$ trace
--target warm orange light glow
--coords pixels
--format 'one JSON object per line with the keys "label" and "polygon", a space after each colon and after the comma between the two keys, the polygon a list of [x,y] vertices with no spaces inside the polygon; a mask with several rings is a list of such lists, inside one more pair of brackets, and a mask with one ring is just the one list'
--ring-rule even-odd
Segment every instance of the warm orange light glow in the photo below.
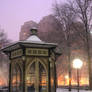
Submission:
{"label": "warm orange light glow", "polygon": [[[61,74],[58,78],[58,86],[68,86],[69,84],[69,77],[64,78],[66,77],[62,75]],[[89,82],[88,78],[84,77],[81,77],[80,80],[80,85],[83,86],[90,84],[89,83]],[[72,85],[77,85],[77,80],[74,80],[72,77],[71,82]]]}
{"label": "warm orange light glow", "polygon": [[6,80],[5,80],[2,78],[0,78],[0,86],[2,86],[6,85]]}

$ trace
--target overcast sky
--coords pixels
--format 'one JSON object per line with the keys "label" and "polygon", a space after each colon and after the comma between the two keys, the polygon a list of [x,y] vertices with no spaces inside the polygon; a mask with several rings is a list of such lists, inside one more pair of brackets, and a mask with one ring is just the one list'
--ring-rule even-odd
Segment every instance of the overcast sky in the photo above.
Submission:
{"label": "overcast sky", "polygon": [[[45,16],[46,16],[52,13],[52,4],[56,1],[54,0],[0,0],[0,24],[1,28],[3,28],[7,34],[8,38],[14,41],[15,41],[19,39],[19,34],[21,26],[22,24],[23,26],[24,22],[32,20],[38,22],[39,22],[42,17]],[[64,0],[58,0],[59,3],[59,1],[61,2]]]}

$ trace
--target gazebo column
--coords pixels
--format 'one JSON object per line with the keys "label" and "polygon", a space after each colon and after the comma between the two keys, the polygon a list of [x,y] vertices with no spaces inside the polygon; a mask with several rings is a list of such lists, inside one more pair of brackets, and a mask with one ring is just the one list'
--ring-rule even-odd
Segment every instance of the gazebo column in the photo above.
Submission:
{"label": "gazebo column", "polygon": [[48,92],[51,92],[51,82],[50,71],[50,62],[48,60]]}
{"label": "gazebo column", "polygon": [[56,68],[55,61],[54,63],[54,73],[55,71],[54,76],[54,92],[56,92],[56,90],[55,90],[57,86],[57,79]]}
{"label": "gazebo column", "polygon": [[35,66],[36,72],[35,70],[36,74],[35,72],[36,76],[36,82],[35,87],[36,91],[34,92],[39,92],[39,84],[40,86],[39,82],[40,84],[39,79],[39,63],[36,58],[36,64],[35,62],[36,66],[35,64],[36,68]]}
{"label": "gazebo column", "polygon": [[26,63],[24,58],[23,60],[23,92],[25,92],[25,87],[26,85],[25,84],[26,80],[25,82],[25,78],[26,74],[25,76],[26,72],[25,74],[25,68],[26,64],[25,66]]}
{"label": "gazebo column", "polygon": [[9,68],[9,92],[11,92],[11,82],[12,84],[11,79],[11,63],[10,61]]}

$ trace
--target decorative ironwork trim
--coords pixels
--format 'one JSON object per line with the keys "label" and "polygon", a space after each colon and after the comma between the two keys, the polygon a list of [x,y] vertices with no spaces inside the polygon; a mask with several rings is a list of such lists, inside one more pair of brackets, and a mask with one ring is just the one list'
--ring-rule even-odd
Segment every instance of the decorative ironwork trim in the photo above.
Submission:
{"label": "decorative ironwork trim", "polygon": [[40,49],[36,48],[26,48],[26,55],[37,56],[48,56],[48,49],[42,49],[38,48]]}
{"label": "decorative ironwork trim", "polygon": [[23,55],[23,50],[21,49],[17,49],[19,50],[12,51],[11,54],[11,58],[13,58],[18,57]]}

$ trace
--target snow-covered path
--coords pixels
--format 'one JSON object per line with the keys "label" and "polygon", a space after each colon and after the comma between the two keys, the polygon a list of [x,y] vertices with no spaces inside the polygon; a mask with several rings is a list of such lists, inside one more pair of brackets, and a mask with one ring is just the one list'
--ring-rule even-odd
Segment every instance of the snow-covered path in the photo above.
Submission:
{"label": "snow-covered path", "polygon": [[[57,92],[69,92],[68,90],[69,89],[65,89],[57,88]],[[92,92],[92,91],[84,90],[79,90],[79,92],[88,92]],[[70,92],[78,92],[76,89],[72,89]]]}

